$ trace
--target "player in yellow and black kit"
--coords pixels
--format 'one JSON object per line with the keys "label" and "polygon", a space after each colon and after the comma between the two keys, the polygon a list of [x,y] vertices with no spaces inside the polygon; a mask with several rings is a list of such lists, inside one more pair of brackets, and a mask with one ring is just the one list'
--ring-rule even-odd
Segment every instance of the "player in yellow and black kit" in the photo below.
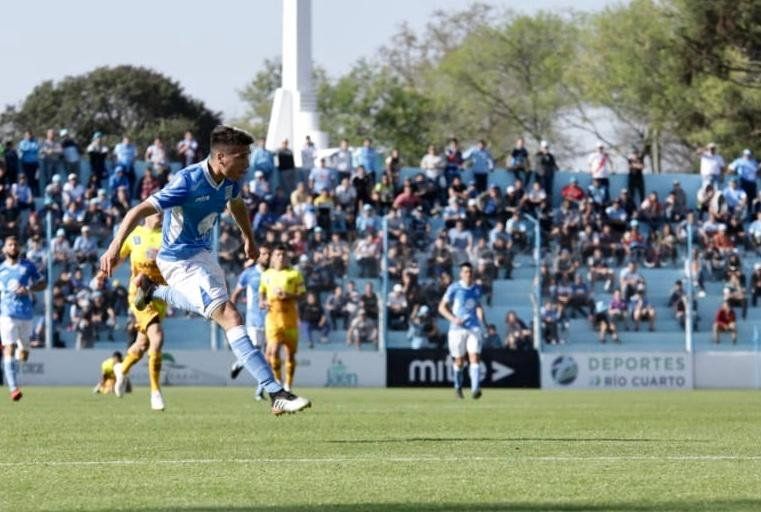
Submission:
{"label": "player in yellow and black kit", "polygon": [[128,236],[120,250],[120,263],[130,258],[131,276],[128,297],[130,309],[135,316],[138,330],[137,339],[129,348],[123,361],[114,365],[115,384],[114,393],[121,398],[125,390],[126,378],[131,367],[140,360],[147,349],[149,357],[148,363],[151,394],[151,409],[163,411],[165,407],[159,384],[163,341],[163,331],[160,323],[166,312],[166,305],[164,301],[157,299],[152,300],[143,310],[138,310],[135,306],[136,287],[133,279],[142,273],[155,283],[166,284],[156,264],[156,256],[161,246],[162,236],[161,222],[163,217],[158,213],[146,217],[143,225],[136,227]]}
{"label": "player in yellow and black kit", "polygon": [[261,308],[267,308],[267,315],[265,321],[265,336],[267,343],[266,353],[274,374],[282,381],[281,372],[280,349],[284,348],[286,359],[285,367],[286,375],[283,384],[285,390],[290,391],[292,387],[295,370],[295,357],[298,346],[298,301],[306,292],[303,277],[300,271],[289,266],[286,261],[286,248],[282,245],[278,245],[272,251],[270,259],[270,268],[263,272],[259,288]]}

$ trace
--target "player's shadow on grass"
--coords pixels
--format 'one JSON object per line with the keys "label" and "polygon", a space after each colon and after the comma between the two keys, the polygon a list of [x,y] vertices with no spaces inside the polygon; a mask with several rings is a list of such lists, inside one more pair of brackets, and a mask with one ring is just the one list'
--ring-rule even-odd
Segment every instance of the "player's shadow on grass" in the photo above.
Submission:
{"label": "player's shadow on grass", "polygon": [[347,444],[403,443],[424,442],[432,443],[441,442],[580,442],[641,443],[674,442],[704,442],[704,440],[637,438],[592,438],[570,437],[410,437],[408,438],[390,438],[368,439],[347,439],[325,440],[324,443]]}
{"label": "player's shadow on grass", "polygon": [[496,512],[500,511],[519,512],[681,512],[686,510],[707,512],[761,510],[761,500],[731,500],[679,501],[642,504],[638,503],[618,502],[579,503],[571,504],[539,502],[535,503],[509,502],[487,503],[442,503],[438,504],[420,503],[370,503],[266,506],[220,506],[216,507],[188,506],[157,508],[138,508],[134,512],[166,512],[170,511],[193,512],[449,512]]}

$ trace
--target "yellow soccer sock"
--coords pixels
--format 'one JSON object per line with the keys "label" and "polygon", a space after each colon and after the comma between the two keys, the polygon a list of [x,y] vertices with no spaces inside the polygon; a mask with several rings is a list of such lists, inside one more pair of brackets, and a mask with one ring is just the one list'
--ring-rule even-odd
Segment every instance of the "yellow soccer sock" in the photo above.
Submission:
{"label": "yellow soccer sock", "polygon": [[280,360],[279,356],[275,356],[270,358],[269,362],[272,369],[273,373],[278,380],[278,381],[282,382],[281,360]]}
{"label": "yellow soccer sock", "polygon": [[151,392],[160,391],[160,372],[162,364],[162,355],[161,351],[149,351],[149,358],[148,362],[149,372],[149,377]]}
{"label": "yellow soccer sock", "polygon": [[139,361],[141,360],[142,356],[142,352],[135,353],[131,351],[128,351],[125,357],[122,362],[122,370],[125,375],[129,372],[130,368]]}
{"label": "yellow soccer sock", "polygon": [[285,382],[285,387],[288,389],[292,389],[296,365],[295,361],[291,362],[292,361],[287,360],[285,364],[286,377]]}

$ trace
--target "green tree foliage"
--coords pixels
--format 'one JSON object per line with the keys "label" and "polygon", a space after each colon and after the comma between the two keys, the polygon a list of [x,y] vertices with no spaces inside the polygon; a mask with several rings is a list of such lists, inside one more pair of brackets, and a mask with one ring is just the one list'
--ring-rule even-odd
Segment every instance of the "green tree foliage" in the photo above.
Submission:
{"label": "green tree foliage", "polygon": [[9,124],[16,133],[29,129],[38,134],[51,127],[66,128],[82,142],[87,141],[96,130],[112,137],[111,141],[116,142],[122,135],[129,135],[141,148],[150,144],[157,135],[170,142],[181,139],[185,130],[192,130],[202,147],[208,144],[209,135],[214,126],[221,122],[221,115],[207,109],[203,103],[186,95],[178,83],[157,72],[142,67],[120,66],[114,68],[102,67],[82,75],[66,77],[59,82],[46,81],[36,87],[27,97],[18,110],[10,109],[3,114],[2,122]]}

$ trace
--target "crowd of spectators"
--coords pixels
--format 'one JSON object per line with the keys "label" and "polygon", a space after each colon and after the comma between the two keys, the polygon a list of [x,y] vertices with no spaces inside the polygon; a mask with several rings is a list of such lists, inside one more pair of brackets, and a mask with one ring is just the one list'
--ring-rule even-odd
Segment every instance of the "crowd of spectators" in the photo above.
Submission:
{"label": "crowd of spectators", "polygon": [[[250,177],[241,190],[258,243],[286,243],[291,260],[303,272],[309,293],[299,308],[310,346],[328,341],[331,331],[342,331],[347,346],[378,345],[382,304],[386,304],[388,329],[405,332],[411,347],[443,346],[445,337],[437,325],[436,305],[453,278],[452,269],[469,260],[488,306],[493,303],[494,280],[512,279],[521,253],[529,253],[535,240],[530,218],[537,220],[542,240],[539,314],[542,340],[547,343],[563,343],[571,319],[584,318],[593,325],[601,341],[621,342],[620,330],[657,329],[656,306],[668,306],[684,328],[688,303],[683,278],[676,283],[670,297],[651,297],[640,267],[680,267],[689,231],[695,248],[691,272],[698,294],[703,293],[705,280],[724,280],[726,303],[746,314],[749,298],[754,307],[761,292],[761,273],[758,268],[748,280],[742,271],[742,255],[761,250],[761,197],[756,188],[758,165],[748,150],[727,166],[713,144],[700,151],[702,185],[692,210],[678,180],[664,198],[646,187],[643,155],[635,149],[626,159],[627,187],[611,191],[610,178],[616,162],[602,143],[589,157],[590,186],[582,187],[577,179],[555,185],[558,165],[547,141],[542,141],[533,154],[519,138],[503,163],[514,180],[505,189],[489,182],[497,164],[485,140],[463,150],[453,137],[443,149],[431,144],[420,160],[420,173],[402,178],[400,154],[393,148],[384,161],[369,138],[354,150],[345,139],[333,153],[320,153],[308,136],[297,159],[287,140],[271,152],[260,139],[252,151]],[[46,263],[44,214],[50,210],[55,224],[51,250],[56,269],[53,290],[55,328],[76,331],[76,345],[89,348],[96,340],[112,338],[118,318],[126,314],[125,284],[96,276],[97,256],[132,203],[147,198],[170,179],[169,160],[189,164],[203,157],[191,133],[170,147],[158,137],[142,152],[125,136],[111,149],[106,136],[96,132],[84,150],[65,130],[49,130],[41,142],[28,132],[20,142],[5,141],[0,176],[0,227],[3,235],[16,234],[27,242],[27,254],[44,272]],[[530,350],[534,341],[533,322],[510,311],[503,320],[506,334],[501,340],[493,323],[487,326],[487,345],[515,350]],[[238,237],[229,218],[220,230],[219,257],[232,282],[244,265]],[[385,259],[390,282],[389,297],[380,301],[378,285]],[[83,181],[79,163],[87,155],[91,171]],[[135,165],[140,155],[149,165],[139,177]],[[388,228],[388,254],[383,258],[383,225]],[[41,340],[43,323],[35,330]]]}

